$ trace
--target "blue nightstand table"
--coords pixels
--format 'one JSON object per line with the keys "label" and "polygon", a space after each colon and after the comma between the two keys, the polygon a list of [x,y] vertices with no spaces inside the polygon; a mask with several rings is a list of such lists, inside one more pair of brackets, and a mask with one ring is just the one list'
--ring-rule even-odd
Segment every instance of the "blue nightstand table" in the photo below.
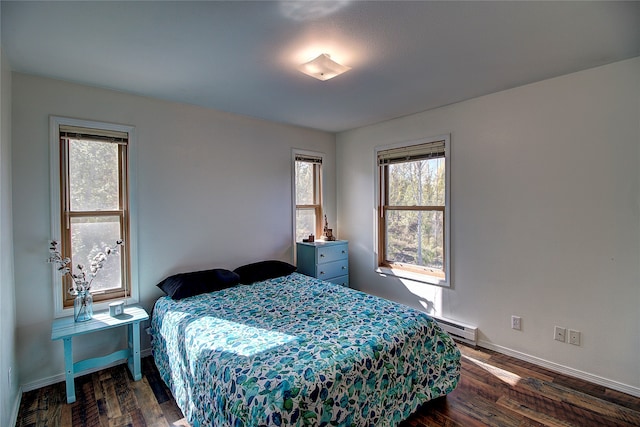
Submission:
{"label": "blue nightstand table", "polygon": [[[83,322],[74,322],[73,316],[54,320],[52,326],[52,340],[62,339],[64,343],[65,371],[67,403],[72,403],[76,401],[74,377],[97,367],[101,367],[122,359],[127,359],[128,367],[135,381],[142,379],[140,356],[140,323],[148,319],[149,315],[144,309],[138,306],[125,306],[123,314],[113,317],[109,316],[109,310],[96,312],[91,320]],[[105,356],[87,359],[73,363],[72,337],[113,328],[127,326],[128,338],[128,348],[121,350]]]}
{"label": "blue nightstand table", "polygon": [[347,287],[349,287],[348,248],[348,242],[344,240],[331,241],[297,242],[297,272]]}

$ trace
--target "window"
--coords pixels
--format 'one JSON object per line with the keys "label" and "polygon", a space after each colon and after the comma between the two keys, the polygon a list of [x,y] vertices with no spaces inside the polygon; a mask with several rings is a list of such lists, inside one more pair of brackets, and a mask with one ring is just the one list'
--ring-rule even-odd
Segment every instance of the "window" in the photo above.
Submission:
{"label": "window", "polygon": [[378,267],[381,272],[448,287],[450,282],[449,271],[449,213],[450,209],[449,172],[449,137],[441,137],[434,140],[425,140],[411,144],[387,147],[377,150],[379,193],[378,238]]}
{"label": "window", "polygon": [[[116,255],[108,258],[103,268],[92,282],[91,290],[95,303],[132,296],[133,284],[132,252],[134,248],[133,242],[131,206],[131,182],[130,172],[132,133],[134,128],[123,126],[52,117],[51,123],[52,143],[52,200],[53,208],[52,231],[53,238],[59,241],[62,257],[70,257],[74,272],[78,264],[88,265],[93,256],[107,246],[113,246],[117,240],[123,240],[123,244]],[[68,291],[72,284],[68,276],[54,275],[56,290],[56,313],[60,314],[65,309],[73,306],[73,297]]]}
{"label": "window", "polygon": [[322,176],[321,172],[323,157],[321,154],[308,152],[294,151],[294,187],[295,207],[294,230],[295,241],[301,241],[313,233],[317,239],[322,233]]}

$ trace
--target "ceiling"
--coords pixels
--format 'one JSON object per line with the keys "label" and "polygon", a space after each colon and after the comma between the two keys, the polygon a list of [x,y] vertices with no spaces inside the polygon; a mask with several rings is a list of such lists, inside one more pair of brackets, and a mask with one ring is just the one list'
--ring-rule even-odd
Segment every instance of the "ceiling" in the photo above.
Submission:
{"label": "ceiling", "polygon": [[[537,81],[640,55],[640,2],[547,2],[315,1],[196,1],[82,1],[1,1],[1,45],[10,66],[15,71],[216,109],[288,124],[336,132],[418,112]],[[299,72],[296,67],[323,52],[353,69],[324,83]]]}

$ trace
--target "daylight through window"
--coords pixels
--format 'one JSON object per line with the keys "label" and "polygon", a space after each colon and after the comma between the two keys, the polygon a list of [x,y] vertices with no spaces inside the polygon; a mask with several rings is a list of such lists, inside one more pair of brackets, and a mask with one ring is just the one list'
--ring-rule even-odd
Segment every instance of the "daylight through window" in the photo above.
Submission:
{"label": "daylight through window", "polygon": [[[78,264],[88,265],[90,260],[106,246],[113,246],[116,241],[121,239],[125,242],[117,255],[108,258],[103,268],[93,281],[91,289],[95,301],[101,301],[113,298],[122,298],[125,292],[130,293],[129,246],[128,153],[128,132],[59,125],[60,176],[60,248],[63,257],[70,257],[74,272]],[[70,279],[66,276],[62,279],[63,307],[73,306],[73,296],[66,291],[71,287]]]}
{"label": "daylight through window", "polygon": [[381,150],[377,152],[379,171],[379,231],[378,266],[384,268],[425,276],[427,282],[446,285],[448,281],[448,209],[447,148],[446,139],[431,142]]}
{"label": "daylight through window", "polygon": [[321,176],[322,156],[299,154],[295,154],[295,203],[296,207],[295,218],[295,241],[301,241],[307,238],[311,234],[318,238],[321,235],[322,225],[322,197],[321,184],[322,180]]}

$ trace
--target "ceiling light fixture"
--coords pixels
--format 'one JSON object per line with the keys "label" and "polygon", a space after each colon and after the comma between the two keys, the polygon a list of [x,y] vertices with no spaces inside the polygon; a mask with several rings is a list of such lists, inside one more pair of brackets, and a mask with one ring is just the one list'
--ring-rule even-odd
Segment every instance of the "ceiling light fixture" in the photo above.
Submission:
{"label": "ceiling light fixture", "polygon": [[335,77],[351,69],[352,68],[340,64],[331,59],[329,54],[323,53],[314,59],[299,66],[299,70],[304,73],[319,80],[324,81]]}

